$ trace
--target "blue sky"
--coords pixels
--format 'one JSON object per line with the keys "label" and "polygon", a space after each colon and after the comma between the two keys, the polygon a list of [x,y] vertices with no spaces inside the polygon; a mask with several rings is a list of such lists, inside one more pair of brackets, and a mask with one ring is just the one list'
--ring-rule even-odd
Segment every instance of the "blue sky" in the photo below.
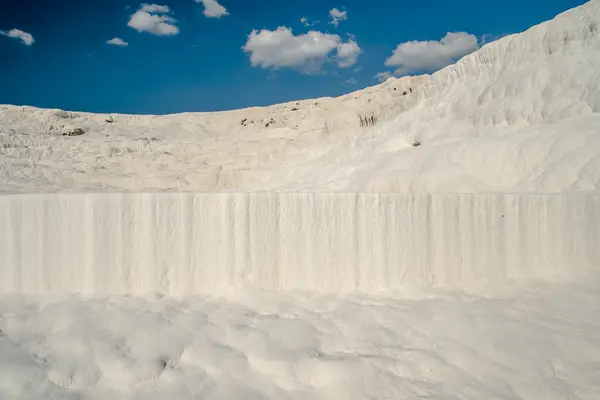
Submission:
{"label": "blue sky", "polygon": [[[522,31],[568,9],[586,3],[581,0],[509,0],[497,1],[465,0],[457,3],[444,0],[403,1],[399,0],[305,0],[297,2],[286,0],[158,0],[147,5],[128,0],[82,1],[78,0],[0,0],[0,104],[14,104],[95,112],[144,113],[158,114],[189,111],[215,111],[308,98],[337,95],[375,84],[377,73],[413,74],[433,71],[473,50],[491,38]],[[115,38],[122,40],[127,46],[106,43]]]}

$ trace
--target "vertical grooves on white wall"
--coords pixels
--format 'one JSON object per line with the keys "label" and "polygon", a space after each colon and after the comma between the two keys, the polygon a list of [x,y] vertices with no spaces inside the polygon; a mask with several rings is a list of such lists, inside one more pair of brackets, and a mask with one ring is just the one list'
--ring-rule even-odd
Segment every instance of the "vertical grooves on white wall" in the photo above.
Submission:
{"label": "vertical grooves on white wall", "polygon": [[274,290],[298,289],[343,292],[356,291],[369,292],[404,286],[457,285],[502,278],[529,277],[600,266],[600,197],[591,195],[546,196],[520,195],[441,195],[277,193],[197,194],[147,194],[0,195],[0,292],[44,293],[50,291],[93,293],[137,293],[160,292],[178,295],[219,292],[233,288],[253,287]]}

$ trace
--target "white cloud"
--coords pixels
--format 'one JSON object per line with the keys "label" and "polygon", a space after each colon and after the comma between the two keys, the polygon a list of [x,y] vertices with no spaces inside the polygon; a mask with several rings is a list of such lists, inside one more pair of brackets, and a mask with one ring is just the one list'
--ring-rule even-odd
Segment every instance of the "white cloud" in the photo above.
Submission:
{"label": "white cloud", "polygon": [[337,53],[338,65],[343,68],[347,68],[356,64],[358,56],[363,52],[358,45],[354,40],[350,39],[347,43],[340,43],[337,48]]}
{"label": "white cloud", "polygon": [[147,4],[145,3],[141,5],[140,10],[145,12],[152,13],[169,13],[170,11],[169,7],[167,6],[158,5],[154,4]]}
{"label": "white cloud", "polygon": [[353,85],[357,84],[357,80],[353,77],[350,78],[344,82],[346,84]]}
{"label": "white cloud", "polygon": [[393,75],[392,73],[388,71],[384,71],[379,73],[374,76],[374,79],[378,80],[380,82],[384,82],[388,80],[389,78],[393,77]]}
{"label": "white cloud", "polygon": [[0,34],[11,38],[19,39],[25,45],[30,46],[35,43],[35,41],[32,35],[26,32],[22,31],[18,29],[13,29],[9,31],[0,31]]}
{"label": "white cloud", "polygon": [[385,65],[397,68],[396,75],[404,75],[417,72],[433,72],[453,63],[458,59],[478,49],[479,45],[477,37],[471,34],[464,32],[456,32],[454,33],[449,33],[439,41],[410,41],[398,45],[392,56],[386,60]]}
{"label": "white cloud", "polygon": [[116,37],[112,39],[107,41],[106,43],[109,44],[119,46],[128,46],[128,43],[123,40],[123,39]]}
{"label": "white cloud", "polygon": [[168,36],[177,35],[179,32],[179,28],[175,25],[176,20],[166,14],[170,13],[169,7],[152,4],[142,4],[139,10],[132,15],[128,23],[128,26],[140,32],[148,32],[160,36]]}
{"label": "white cloud", "polygon": [[342,21],[348,20],[347,15],[347,11],[345,10],[341,11],[336,8],[332,8],[334,9],[330,10],[329,14],[331,18],[331,22],[330,23],[337,27],[340,23]]}
{"label": "white cloud", "polygon": [[314,31],[295,36],[290,28],[280,27],[273,31],[265,29],[259,31],[253,30],[250,34],[246,43],[243,47],[244,52],[249,53],[252,66],[268,69],[293,68],[305,73],[316,73],[320,71],[324,63],[333,57],[340,67],[345,68],[354,65],[361,50],[357,43],[351,40],[345,44],[339,35],[330,34]]}
{"label": "white cloud", "polygon": [[215,0],[193,0],[198,3],[203,3],[205,9],[203,13],[206,17],[213,18],[218,18],[229,15],[229,13],[225,7],[224,7]]}

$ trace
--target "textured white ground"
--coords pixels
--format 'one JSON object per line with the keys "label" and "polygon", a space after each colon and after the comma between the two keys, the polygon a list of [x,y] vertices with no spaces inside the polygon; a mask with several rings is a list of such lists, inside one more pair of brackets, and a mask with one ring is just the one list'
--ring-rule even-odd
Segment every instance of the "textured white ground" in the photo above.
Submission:
{"label": "textured white ground", "polygon": [[[526,268],[543,272],[542,249],[528,249],[537,239],[559,255],[565,247],[574,260],[596,252],[592,238],[579,238],[584,230],[553,230],[555,236],[546,236],[539,226],[585,226],[593,231],[600,212],[595,205],[600,194],[600,0],[594,0],[524,33],[503,38],[431,76],[402,78],[338,98],[299,101],[276,106],[217,113],[200,113],[159,116],[103,115],[0,105],[0,193],[163,191],[219,192],[267,190],[402,193],[556,193],[560,206],[539,208],[540,224],[531,241],[525,238],[516,258],[532,261]],[[343,295],[240,289],[203,297],[149,296],[3,293],[0,297],[0,399],[306,399],[599,399],[600,391],[600,275],[598,270],[530,280],[506,281],[444,288]],[[53,222],[76,238],[75,228],[106,215],[118,219],[119,206],[106,213],[88,213],[78,222],[42,207],[13,214],[19,207],[1,209],[3,237],[20,246],[5,246],[7,257],[0,257],[0,276],[11,270],[11,284],[30,280],[43,289],[60,265],[28,277],[17,263],[39,266],[45,256],[74,261],[53,233]],[[99,268],[99,260],[113,260],[152,233],[157,220],[169,232],[189,232],[170,228],[177,220],[159,219],[178,208],[141,208],[155,219],[137,222],[134,208],[122,208],[142,229],[140,240],[120,241],[111,229],[89,229],[80,236],[94,236],[94,246],[83,244],[86,264]],[[464,247],[450,253],[455,264],[463,267],[462,251],[484,258],[492,254],[489,245],[479,252],[462,238],[493,231],[497,211],[474,207],[469,219],[440,203],[465,232],[444,231],[445,236],[424,241],[434,247],[453,238]],[[150,251],[167,271],[172,266],[163,263],[174,253],[158,237]],[[228,227],[227,215],[211,215],[189,222]],[[321,233],[336,245],[335,227],[349,239],[353,230],[336,224]],[[469,267],[474,276],[506,276],[487,265]],[[381,244],[363,209],[356,214],[361,228],[374,231],[373,246]],[[65,283],[80,270],[69,264],[56,279]],[[225,256],[260,253],[270,260],[269,245]],[[573,208],[574,191],[591,199],[585,207]],[[46,223],[29,248],[24,233]],[[359,116],[378,118],[374,127],[359,127]],[[578,269],[557,256],[560,273]],[[397,225],[404,213],[378,215]],[[202,242],[210,261],[212,236],[208,234]],[[407,224],[399,231],[417,236],[416,225]],[[108,262],[106,268],[118,272],[131,267]],[[101,254],[93,253],[104,246],[116,250]],[[388,245],[410,236],[386,238]],[[571,240],[558,243],[549,239],[568,236]],[[495,235],[478,238],[488,245]],[[89,286],[100,287],[107,282],[86,282]],[[366,238],[354,238],[346,243],[362,243]],[[572,221],[559,216],[580,215]],[[523,220],[511,215],[517,227]],[[314,217],[328,210],[312,210]],[[503,266],[513,253],[507,250]]]}
{"label": "textured white ground", "polygon": [[541,282],[509,282],[497,287],[482,287],[475,291],[460,292],[443,290],[412,293],[389,293],[367,296],[316,295],[309,293],[245,292],[227,293],[220,297],[197,297],[181,299],[156,296],[143,298],[115,296],[86,298],[62,295],[36,297],[4,296],[0,300],[0,398],[5,399],[440,399],[600,399],[600,280],[597,274],[575,279]]}

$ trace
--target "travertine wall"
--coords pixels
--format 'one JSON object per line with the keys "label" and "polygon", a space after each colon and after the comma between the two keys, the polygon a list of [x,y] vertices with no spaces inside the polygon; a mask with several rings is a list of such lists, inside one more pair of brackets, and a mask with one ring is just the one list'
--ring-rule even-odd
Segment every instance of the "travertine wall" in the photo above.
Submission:
{"label": "travertine wall", "polygon": [[469,195],[338,194],[301,193],[177,194],[148,193],[130,194],[0,195],[0,292],[42,293],[56,291],[87,293],[133,293],[160,292],[176,295],[219,292],[231,288],[249,287],[282,290],[294,288],[337,292],[360,291],[367,292],[402,286],[460,285],[506,277],[531,277],[555,272],[600,267],[600,196]]}

